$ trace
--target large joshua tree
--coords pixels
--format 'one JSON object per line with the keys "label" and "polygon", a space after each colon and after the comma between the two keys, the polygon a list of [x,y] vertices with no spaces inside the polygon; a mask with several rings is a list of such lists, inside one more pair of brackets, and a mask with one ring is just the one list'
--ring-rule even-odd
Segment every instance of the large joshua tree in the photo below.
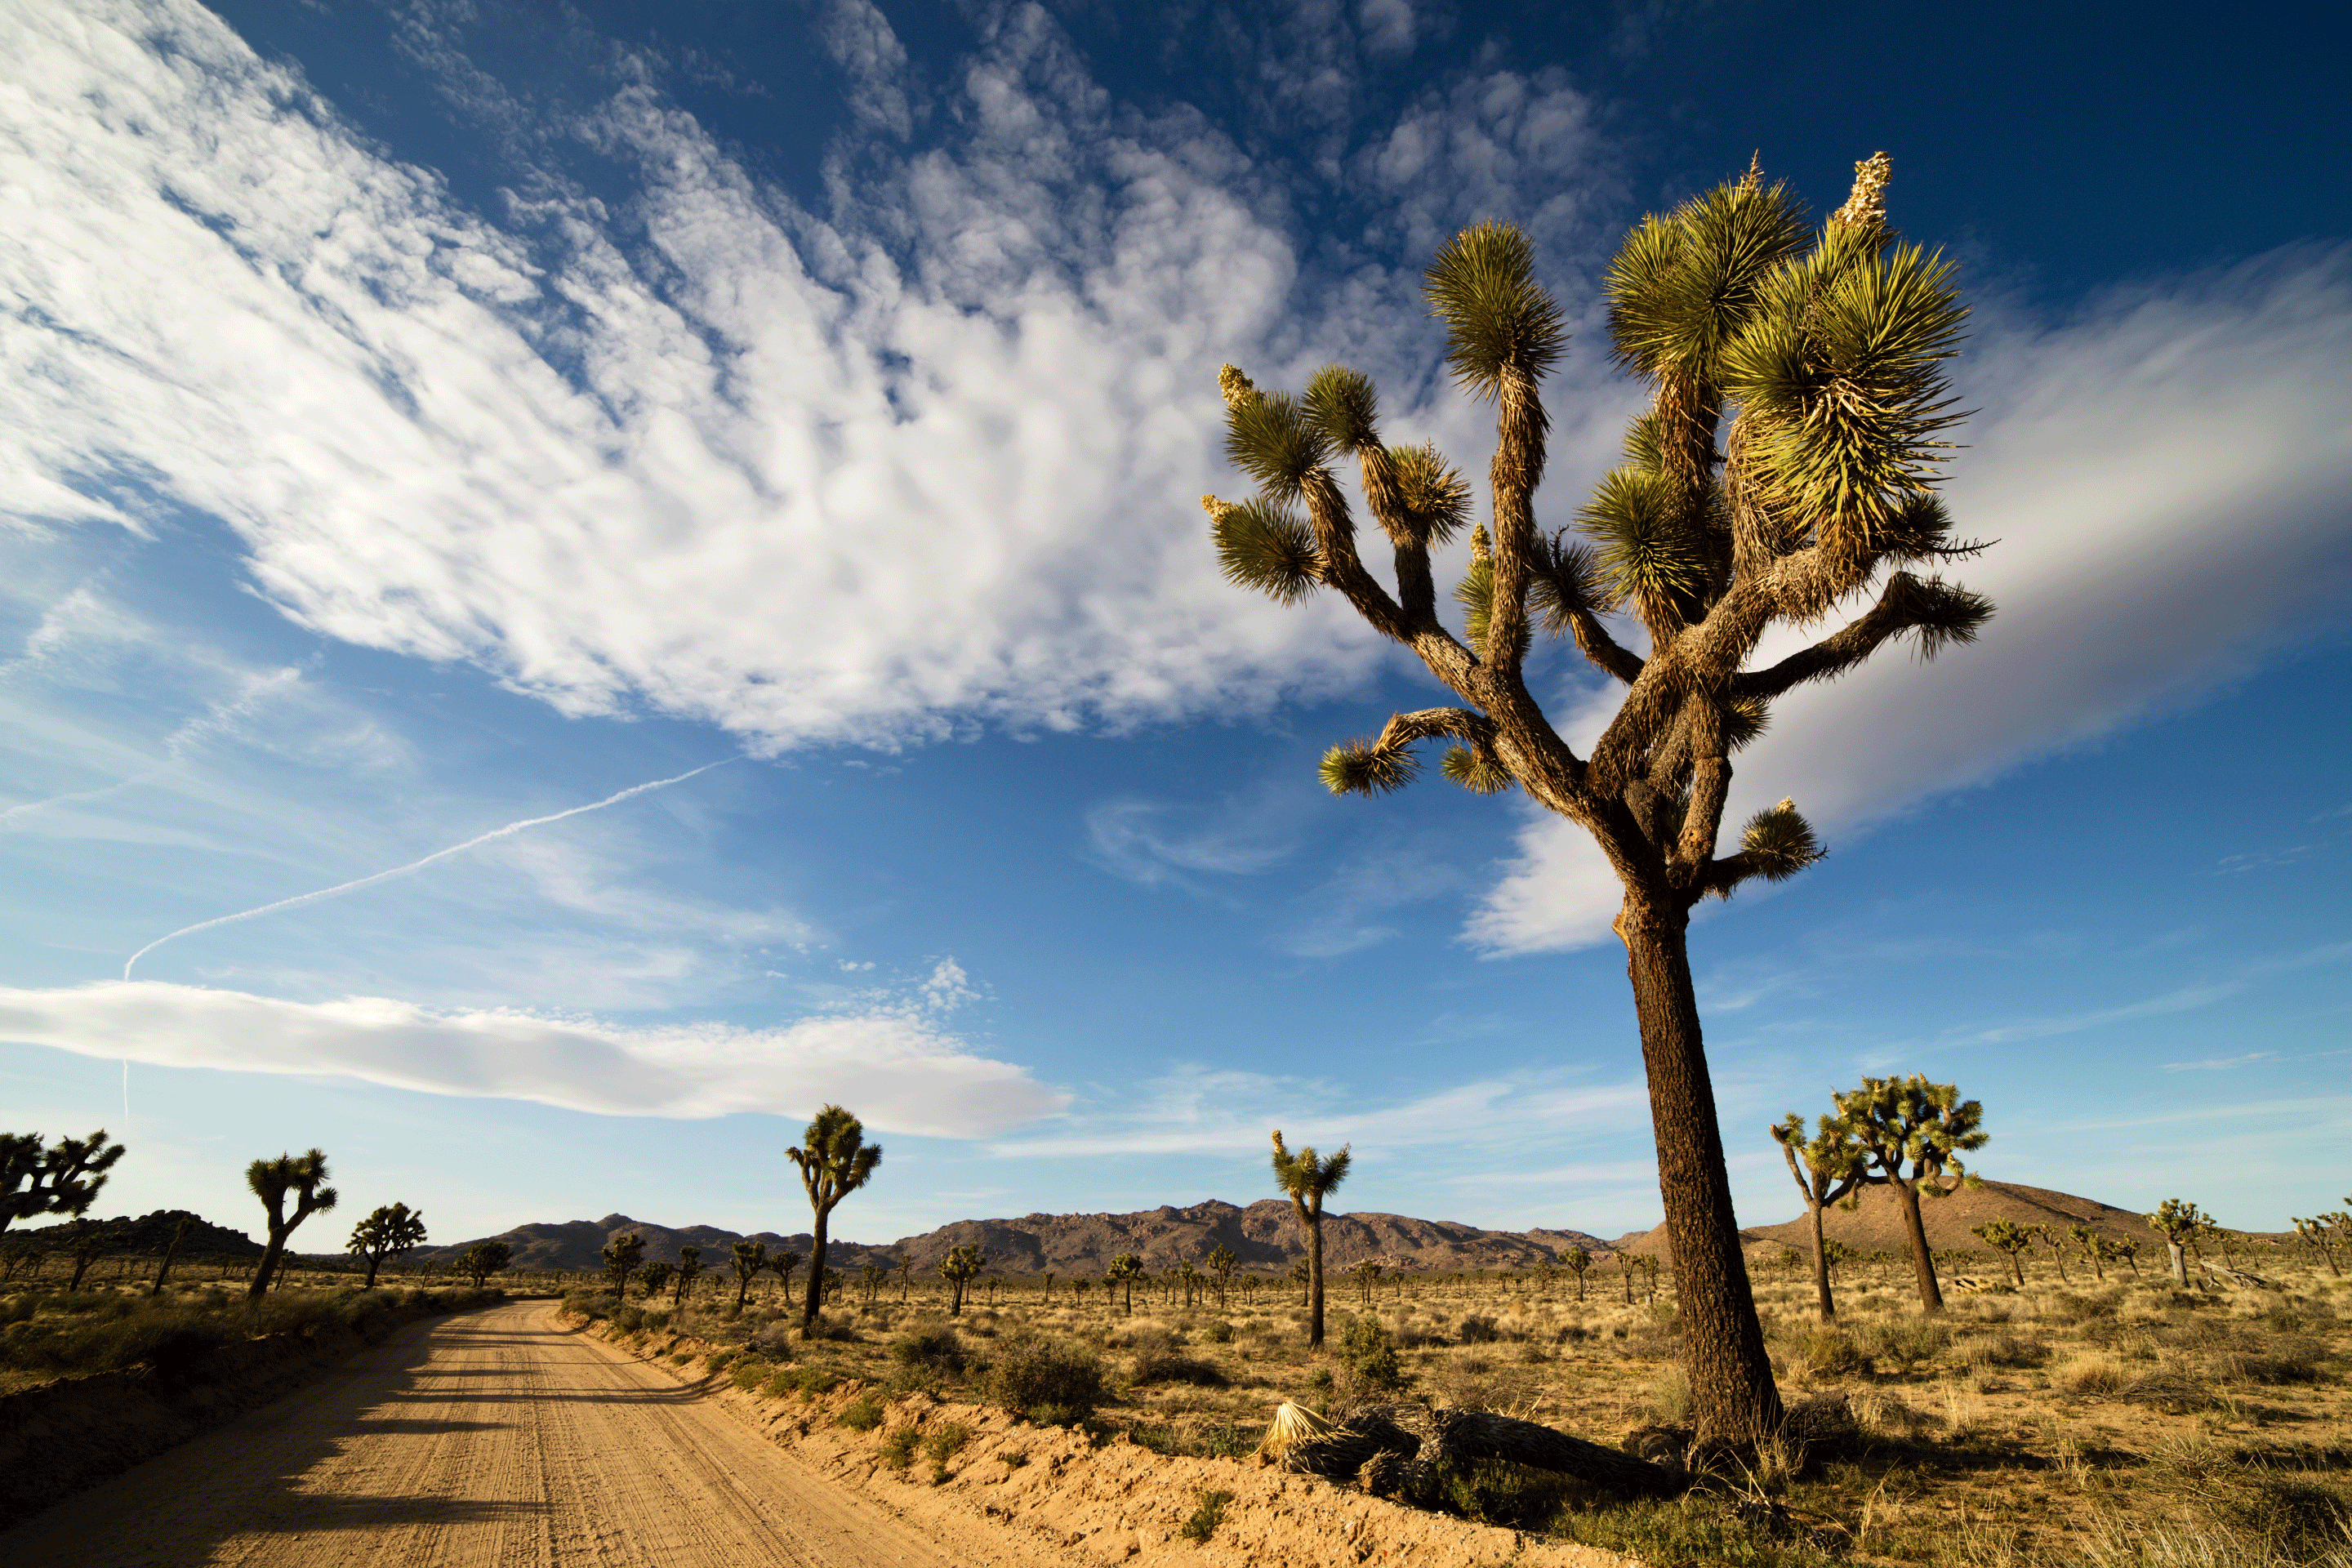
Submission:
{"label": "large joshua tree", "polygon": [[425,1242],[428,1235],[420,1212],[411,1211],[404,1202],[377,1207],[355,1226],[347,1244],[347,1251],[367,1259],[368,1269],[363,1289],[373,1289],[385,1257],[401,1255]]}
{"label": "large joshua tree", "polygon": [[1923,1073],[1906,1079],[1864,1079],[1858,1089],[1832,1095],[1842,1122],[1860,1149],[1863,1184],[1889,1185],[1904,1217],[1923,1312],[1940,1313],[1944,1305],[1920,1207],[1922,1197],[1938,1198],[1975,1182],[1959,1156],[1981,1147],[1990,1139],[1981,1129],[1982,1109],[1979,1100],[1961,1101],[1956,1086],[1930,1083]]}
{"label": "large joshua tree", "polygon": [[64,1137],[45,1148],[41,1133],[0,1134],[0,1232],[5,1232],[15,1220],[60,1213],[78,1219],[86,1214],[108,1179],[108,1173],[125,1152],[123,1144],[107,1144],[107,1134],[102,1128],[85,1139]]}
{"label": "large joshua tree", "polygon": [[[1570,531],[1539,531],[1533,500],[1545,470],[1548,419],[1538,386],[1567,348],[1559,307],[1536,281],[1530,244],[1517,227],[1488,223],[1457,234],[1428,268],[1424,294],[1447,330],[1446,360],[1459,385],[1497,408],[1491,530],[1474,532],[1461,638],[1440,619],[1430,554],[1470,521],[1470,487],[1435,448],[1385,446],[1369,377],[1339,365],[1317,373],[1302,395],[1261,391],[1227,365],[1228,456],[1259,488],[1240,504],[1204,497],[1227,577],[1286,603],[1324,586],[1339,591],[1373,628],[1410,648],[1461,704],[1394,715],[1376,739],[1335,747],[1322,771],[1334,793],[1379,794],[1411,782],[1420,742],[1445,739],[1444,776],[1481,794],[1513,787],[1590,832],[1623,886],[1614,929],[1628,951],[1698,1426],[1735,1439],[1778,1422],[1780,1404],[1741,1258],[1687,954],[1690,910],[1753,879],[1790,878],[1822,857],[1813,830],[1789,800],[1749,819],[1731,853],[1717,853],[1735,750],[1761,731],[1773,703],[1801,685],[1834,677],[1907,635],[1924,656],[1972,637],[1991,609],[1979,595],[1906,568],[1969,552],[1951,544],[1934,470],[1954,416],[1942,371],[1964,318],[1948,263],[1895,240],[1884,214],[1885,155],[1860,164],[1851,199],[1814,232],[1788,190],[1750,173],[1633,228],[1605,279],[1612,357],[1650,385],[1650,405]],[[1567,637],[1624,696],[1590,757],[1575,754],[1530,693],[1524,671],[1535,631]],[[1366,567],[1335,465],[1355,460],[1368,510],[1393,550],[1392,584]],[[1773,625],[1807,626],[1851,609],[1845,626],[1774,664],[1747,667]],[[1622,644],[1605,617],[1618,611],[1637,622],[1647,646]]]}
{"label": "large joshua tree", "polygon": [[1321,1226],[1325,1196],[1343,1183],[1352,1163],[1349,1146],[1325,1159],[1312,1146],[1304,1146],[1294,1154],[1286,1147],[1280,1130],[1272,1133],[1272,1166],[1278,1187],[1291,1201],[1307,1242],[1307,1303],[1309,1320],[1309,1349],[1319,1349],[1323,1343],[1325,1285]]}
{"label": "large joshua tree", "polygon": [[1815,1136],[1806,1139],[1801,1113],[1792,1112],[1769,1131],[1780,1146],[1806,1205],[1813,1245],[1813,1268],[1820,1321],[1827,1324],[1835,1321],[1835,1308],[1825,1249],[1823,1214],[1829,1206],[1849,1197],[1863,1184],[1863,1153],[1852,1131],[1841,1121],[1826,1116],[1818,1117]]}
{"label": "large joshua tree", "polygon": [[809,1263],[809,1287],[803,1296],[803,1329],[814,1328],[825,1289],[829,1216],[843,1197],[865,1185],[882,1159],[882,1146],[865,1144],[862,1122],[839,1105],[826,1104],[804,1131],[803,1145],[786,1151],[800,1171],[814,1213],[813,1240]]}
{"label": "large joshua tree", "polygon": [[[290,1234],[313,1213],[332,1210],[340,1199],[335,1190],[323,1184],[329,1178],[326,1155],[315,1147],[298,1158],[286,1153],[273,1160],[255,1160],[246,1171],[248,1187],[266,1207],[268,1230],[264,1254],[257,1268],[247,1294],[256,1300],[267,1292],[283,1258]],[[290,1195],[296,1201],[292,1214],[288,1214],[285,1203]]]}

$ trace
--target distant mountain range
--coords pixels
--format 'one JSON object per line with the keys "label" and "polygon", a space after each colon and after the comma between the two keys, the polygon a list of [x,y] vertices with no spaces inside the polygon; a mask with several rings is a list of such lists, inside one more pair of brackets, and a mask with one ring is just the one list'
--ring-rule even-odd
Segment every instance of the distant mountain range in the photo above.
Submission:
{"label": "distant mountain range", "polygon": [[[1020,1218],[961,1221],[887,1246],[834,1239],[829,1244],[829,1266],[852,1272],[868,1264],[889,1268],[901,1253],[928,1275],[955,1245],[983,1247],[991,1268],[1010,1275],[1099,1275],[1118,1253],[1134,1252],[1154,1271],[1189,1260],[1198,1265],[1219,1245],[1231,1247],[1245,1270],[1282,1272],[1305,1253],[1298,1226],[1287,1202],[1267,1199],[1242,1207],[1218,1200],[1126,1214],[1032,1215]],[[1443,1272],[1535,1268],[1580,1245],[1598,1258],[1612,1254],[1612,1244],[1574,1230],[1500,1231],[1387,1214],[1361,1213],[1325,1216],[1326,1265],[1337,1272],[1370,1258],[1390,1268]],[[523,1225],[490,1239],[509,1243],[516,1268],[587,1271],[603,1268],[602,1249],[616,1237],[634,1233],[643,1238],[646,1261],[676,1261],[681,1245],[701,1247],[706,1267],[725,1265],[728,1249],[744,1235],[708,1226],[670,1228],[614,1213],[597,1220]],[[747,1238],[807,1254],[813,1237],[761,1232]],[[455,1259],[474,1242],[419,1249],[408,1261]]]}

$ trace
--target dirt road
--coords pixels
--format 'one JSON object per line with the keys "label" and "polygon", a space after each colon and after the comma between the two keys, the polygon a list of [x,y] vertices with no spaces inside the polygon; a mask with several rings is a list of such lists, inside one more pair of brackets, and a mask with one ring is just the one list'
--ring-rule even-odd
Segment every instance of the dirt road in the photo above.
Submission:
{"label": "dirt road", "polygon": [[14,1568],[76,1566],[443,1564],[465,1568],[568,1568],[572,1566],[920,1568],[1021,1560],[994,1541],[938,1541],[936,1518],[917,1526],[817,1477],[718,1405],[597,1341],[560,1331],[550,1303],[518,1304],[414,1326],[292,1396],[138,1468],[0,1536],[0,1560]]}

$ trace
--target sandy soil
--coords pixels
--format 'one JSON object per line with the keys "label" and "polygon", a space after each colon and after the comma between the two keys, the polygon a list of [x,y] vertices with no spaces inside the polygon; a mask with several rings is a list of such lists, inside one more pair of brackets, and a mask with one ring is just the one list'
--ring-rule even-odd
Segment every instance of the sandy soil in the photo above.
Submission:
{"label": "sandy soil", "polygon": [[599,1341],[562,1330],[548,1302],[517,1304],[412,1327],[297,1394],[50,1510],[0,1538],[0,1559],[17,1568],[60,1564],[436,1564],[824,1565],[827,1568],[1029,1563],[1025,1552],[950,1519],[926,1518],[919,1528],[881,1501],[847,1494],[764,1438],[739,1415]]}

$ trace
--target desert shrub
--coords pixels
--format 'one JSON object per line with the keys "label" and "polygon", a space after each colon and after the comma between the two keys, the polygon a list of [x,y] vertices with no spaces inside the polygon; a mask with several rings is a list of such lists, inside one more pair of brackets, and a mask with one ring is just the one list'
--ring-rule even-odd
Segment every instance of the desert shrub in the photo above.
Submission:
{"label": "desert shrub", "polygon": [[1026,1331],[1005,1335],[999,1342],[984,1380],[984,1397],[1013,1415],[1044,1425],[1068,1425],[1087,1418],[1105,1398],[1106,1378],[1101,1356],[1077,1343]]}
{"label": "desert shrub", "polygon": [[1234,1325],[1225,1320],[1217,1320],[1209,1323],[1202,1331],[1202,1338],[1210,1343],[1223,1344],[1231,1342],[1234,1336]]}
{"label": "desert shrub", "polygon": [[1573,1493],[1573,1483],[1559,1476],[1501,1461],[1481,1460],[1450,1469],[1443,1479],[1440,1505],[1444,1510],[1482,1524],[1530,1532],[1549,1531]]}
{"label": "desert shrub", "polygon": [[1937,1320],[1922,1318],[1903,1318],[1866,1325],[1856,1337],[1861,1350],[1875,1366],[1907,1372],[1939,1356],[1948,1344],[1949,1330]]}
{"label": "desert shrub", "polygon": [[1660,1421],[1666,1423],[1681,1423],[1690,1420],[1693,1403],[1692,1393],[1685,1370],[1677,1364],[1664,1367],[1652,1384],[1649,1394],[1651,1406]]}
{"label": "desert shrub", "polygon": [[888,1434],[882,1447],[881,1453],[884,1465],[895,1470],[904,1470],[909,1468],[919,1433],[916,1426],[909,1425],[898,1428]]}
{"label": "desert shrub", "polygon": [[1200,1494],[1199,1505],[1181,1528],[1186,1539],[1199,1545],[1209,1541],[1223,1520],[1227,1508],[1233,1500],[1233,1493],[1220,1490],[1209,1490]]}
{"label": "desert shrub", "polygon": [[718,1350],[709,1353],[705,1359],[706,1371],[714,1374],[723,1372],[738,1359],[740,1352],[732,1350]]}
{"label": "desert shrub", "polygon": [[2266,1384],[2305,1383],[2315,1380],[2328,1352],[2325,1342],[2307,1334],[2282,1333],[2270,1340],[2261,1350],[2227,1353],[2214,1359],[2213,1369],[2218,1376],[2228,1380]]}
{"label": "desert shrub", "polygon": [[856,1431],[869,1431],[881,1425],[884,1418],[884,1406],[873,1394],[867,1394],[854,1401],[835,1415],[835,1426]]}
{"label": "desert shrub", "polygon": [[890,1343],[889,1357],[901,1366],[961,1376],[967,1365],[967,1355],[954,1331],[940,1322],[921,1323]]}
{"label": "desert shrub", "polygon": [[1162,1330],[1147,1330],[1134,1334],[1129,1341],[1135,1347],[1130,1367],[1129,1380],[1136,1384],[1178,1382],[1210,1387],[1223,1387],[1228,1380],[1220,1369],[1208,1362],[1185,1354],[1180,1348],[1180,1340]]}
{"label": "desert shrub", "polygon": [[2113,1316],[2123,1300],[2124,1292],[2118,1289],[2086,1296],[2062,1290],[2042,1300],[2040,1309],[2042,1315],[2067,1323],[2078,1323]]}
{"label": "desert shrub", "polygon": [[746,1393],[754,1391],[768,1378],[771,1370],[768,1363],[757,1357],[747,1355],[733,1361],[730,1377],[734,1386]]}
{"label": "desert shrub", "polygon": [[668,1310],[655,1309],[642,1310],[640,1326],[647,1331],[662,1331],[670,1326],[673,1314]]}
{"label": "desert shrub", "polygon": [[806,1341],[837,1342],[858,1342],[860,1336],[846,1318],[835,1318],[820,1315],[817,1321],[804,1330],[802,1337]]}
{"label": "desert shrub", "polygon": [[2039,1365],[2047,1358],[2048,1347],[2041,1342],[2009,1333],[1973,1336],[1961,1342],[1957,1348],[1965,1364],[1979,1367],[2026,1368]]}
{"label": "desert shrub", "polygon": [[625,1332],[637,1332],[645,1327],[646,1312],[639,1307],[624,1303],[616,1306],[611,1315],[611,1320],[615,1327]]}
{"label": "desert shrub", "polygon": [[615,1303],[610,1295],[576,1290],[564,1296],[560,1309],[565,1314],[584,1318],[592,1321],[610,1317]]}
{"label": "desert shrub", "polygon": [[1814,1375],[1857,1375],[1870,1369],[1870,1358],[1853,1336],[1835,1325],[1820,1325],[1807,1331],[1799,1344],[1798,1355]]}
{"label": "desert shrub", "polygon": [[1458,1342],[1465,1345],[1496,1342],[1504,1337],[1492,1317],[1469,1313],[1463,1318],[1457,1329]]}
{"label": "desert shrub", "polygon": [[922,1444],[922,1452],[937,1465],[944,1465],[969,1443],[971,1434],[969,1427],[961,1423],[950,1423],[935,1430],[925,1438]]}
{"label": "desert shrub", "polygon": [[800,1392],[799,1373],[779,1369],[772,1372],[758,1391],[761,1397],[780,1398]]}
{"label": "desert shrub", "polygon": [[2176,1370],[2164,1369],[2132,1379],[2118,1391],[2125,1399],[2169,1414],[2183,1415],[2210,1408],[2217,1403],[2210,1388],[2200,1381]]}
{"label": "desert shrub", "polygon": [[1400,1387],[1406,1380],[1387,1331],[1377,1319],[1366,1315],[1348,1321],[1339,1340],[1338,1358],[1350,1385],[1347,1392],[1384,1392]]}
{"label": "desert shrub", "polygon": [[2134,1380],[2128,1370],[2114,1357],[2103,1353],[2074,1357],[2053,1372],[2053,1383],[2067,1391],[2084,1394],[2114,1394],[2124,1391]]}

